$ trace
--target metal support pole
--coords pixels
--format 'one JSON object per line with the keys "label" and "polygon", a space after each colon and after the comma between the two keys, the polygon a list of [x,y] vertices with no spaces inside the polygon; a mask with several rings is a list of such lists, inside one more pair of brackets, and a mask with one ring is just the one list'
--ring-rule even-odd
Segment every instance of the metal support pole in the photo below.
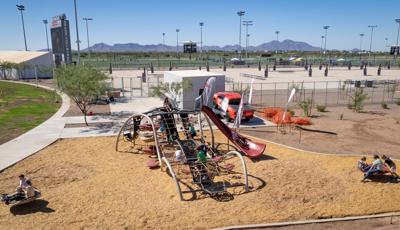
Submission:
{"label": "metal support pole", "polygon": [[325,106],[327,106],[327,101],[328,87],[328,82],[326,82],[326,86],[325,95]]}
{"label": "metal support pole", "polygon": [[132,77],[130,77],[130,87],[131,95],[131,99],[133,96],[133,92],[132,81]]}
{"label": "metal support pole", "polygon": [[276,107],[276,90],[277,84],[275,81],[274,86],[274,107]]}
{"label": "metal support pole", "polygon": [[78,20],[77,11],[76,0],[74,0],[74,4],[75,18],[76,26],[76,30],[77,42],[76,40],[77,46],[77,64],[80,64],[80,42],[79,37]]}

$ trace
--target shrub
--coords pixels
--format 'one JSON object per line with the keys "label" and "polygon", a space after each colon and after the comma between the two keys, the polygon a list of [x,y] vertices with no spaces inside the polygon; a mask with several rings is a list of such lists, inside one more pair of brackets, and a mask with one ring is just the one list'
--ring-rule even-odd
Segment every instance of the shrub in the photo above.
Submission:
{"label": "shrub", "polygon": [[288,112],[292,115],[290,116],[294,116],[295,115],[295,111],[289,108],[288,107],[287,112]]}
{"label": "shrub", "polygon": [[348,106],[349,109],[353,109],[356,112],[361,112],[363,108],[363,105],[364,101],[368,99],[368,95],[367,94],[363,92],[363,88],[357,88],[354,92],[353,96],[352,94],[351,96],[350,94],[351,102]]}
{"label": "shrub", "polygon": [[303,115],[307,117],[311,116],[312,102],[312,100],[308,98],[307,100],[304,100],[298,103],[299,107],[303,110]]}
{"label": "shrub", "polygon": [[324,105],[317,105],[316,108],[318,112],[326,112],[326,106]]}

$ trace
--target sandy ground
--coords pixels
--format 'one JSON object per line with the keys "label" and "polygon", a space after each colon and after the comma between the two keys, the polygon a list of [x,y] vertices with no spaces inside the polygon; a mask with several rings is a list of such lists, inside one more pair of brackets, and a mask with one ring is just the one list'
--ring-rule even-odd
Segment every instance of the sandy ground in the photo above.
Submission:
{"label": "sandy ground", "polygon": [[[369,105],[364,107],[364,112],[360,113],[356,113],[344,107],[328,107],[326,112],[322,113],[315,110],[312,114],[314,118],[311,118],[312,125],[306,128],[335,132],[338,134],[337,136],[325,134],[302,131],[300,140],[300,131],[287,128],[285,134],[280,133],[276,128],[246,129],[245,133],[264,138],[268,140],[311,151],[328,153],[347,154],[371,155],[377,152],[391,156],[400,159],[400,106],[393,104],[387,109],[382,109],[380,105]],[[302,115],[301,110],[295,110],[295,114]],[[343,114],[343,120],[340,120],[340,114]]]}
{"label": "sandy ground", "polygon": [[[357,157],[352,157],[310,154],[306,152],[293,150],[269,143],[266,152],[267,156],[257,161],[246,160],[250,176],[251,191],[247,193],[239,192],[225,203],[201,194],[190,201],[180,201],[172,180],[166,173],[159,170],[150,170],[145,166],[149,156],[118,152],[114,151],[115,137],[102,137],[100,138],[85,138],[61,140],[10,168],[0,174],[0,193],[12,191],[18,182],[16,175],[24,173],[30,177],[43,194],[41,199],[24,207],[12,208],[4,205],[0,205],[0,227],[7,229],[22,229],[34,227],[40,229],[53,229],[67,226],[72,229],[144,229],[158,228],[163,229],[202,229],[229,225],[262,223],[280,221],[336,217],[396,211],[400,211],[400,183],[392,183],[386,178],[374,182],[360,183],[361,175],[356,168]],[[219,141],[226,140],[218,136]]]}

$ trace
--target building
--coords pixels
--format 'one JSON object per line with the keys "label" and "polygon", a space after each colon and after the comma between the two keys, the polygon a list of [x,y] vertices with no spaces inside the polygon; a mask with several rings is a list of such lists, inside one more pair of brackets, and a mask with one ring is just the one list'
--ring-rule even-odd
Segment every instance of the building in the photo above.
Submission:
{"label": "building", "polygon": [[178,106],[182,109],[194,109],[195,100],[198,96],[202,94],[206,81],[211,77],[216,77],[215,88],[215,92],[220,92],[225,91],[225,75],[221,74],[208,72],[204,71],[194,70],[187,70],[185,71],[168,71],[164,72],[164,83],[170,84],[174,82],[178,82],[184,85],[183,89],[181,93],[177,98]]}
{"label": "building", "polygon": [[40,78],[52,78],[52,55],[50,52],[30,51],[0,51],[0,79],[33,79],[37,77]]}

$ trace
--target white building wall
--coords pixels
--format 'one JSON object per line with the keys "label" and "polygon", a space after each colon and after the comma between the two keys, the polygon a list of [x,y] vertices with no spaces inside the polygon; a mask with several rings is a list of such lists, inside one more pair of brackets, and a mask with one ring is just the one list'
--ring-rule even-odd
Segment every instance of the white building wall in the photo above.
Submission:
{"label": "white building wall", "polygon": [[179,98],[181,102],[179,107],[182,109],[194,109],[195,99],[199,96],[200,90],[204,88],[206,81],[211,77],[216,77],[216,83],[215,88],[217,92],[225,91],[225,76],[223,75],[210,73],[209,75],[203,73],[201,74],[205,76],[189,76],[194,71],[189,71],[187,76],[180,71],[180,75],[176,74],[172,71],[173,72],[164,72],[164,83],[181,82],[185,80],[191,82],[191,88],[184,90],[181,97]]}

